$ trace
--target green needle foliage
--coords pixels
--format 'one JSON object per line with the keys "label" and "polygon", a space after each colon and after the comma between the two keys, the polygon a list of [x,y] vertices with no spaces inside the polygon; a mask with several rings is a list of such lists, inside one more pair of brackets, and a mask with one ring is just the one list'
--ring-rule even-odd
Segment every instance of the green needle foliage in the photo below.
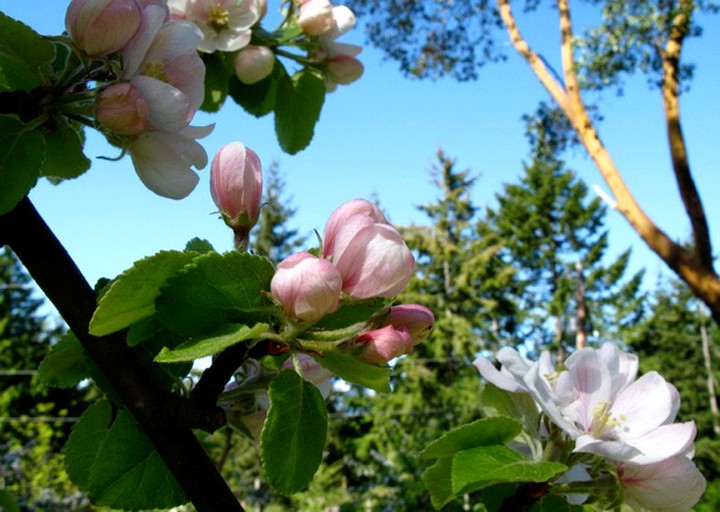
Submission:
{"label": "green needle foliage", "polygon": [[0,384],[0,478],[9,496],[16,500],[22,510],[72,510],[83,504],[83,498],[70,482],[63,468],[61,449],[69,434],[72,423],[71,419],[79,416],[84,408],[83,397],[86,393],[75,388],[60,389],[46,387],[37,377],[35,373],[50,347],[58,341],[63,330],[42,312],[43,299],[37,298],[32,280],[10,250],[6,248],[0,250]]}

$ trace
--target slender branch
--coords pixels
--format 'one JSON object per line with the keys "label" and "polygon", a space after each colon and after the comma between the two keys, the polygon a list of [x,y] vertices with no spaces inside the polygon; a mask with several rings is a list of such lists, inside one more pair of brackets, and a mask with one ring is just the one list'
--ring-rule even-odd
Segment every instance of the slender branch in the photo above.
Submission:
{"label": "slender branch", "polygon": [[167,421],[160,412],[166,403],[177,399],[157,385],[152,375],[125,343],[123,332],[101,337],[89,335],[88,326],[96,305],[94,293],[71,258],[26,197],[10,212],[0,217],[0,242],[10,246],[51,302],[55,305],[88,354],[100,369],[155,447],[178,482],[199,511],[242,511],[243,509],[218,472],[191,430]]}
{"label": "slender branch", "polygon": [[668,39],[660,54],[662,58],[662,75],[661,88],[669,148],[674,172],[681,197],[692,227],[695,253],[701,265],[708,269],[712,269],[713,263],[712,247],[706,215],[698,191],[691,174],[686,145],[680,122],[679,93],[679,81],[678,74],[683,43],[688,32],[693,4],[693,0],[681,0],[677,13],[673,18]]}
{"label": "slender branch", "polygon": [[511,11],[508,0],[497,0],[500,15],[515,49],[523,56],[541,83],[555,100],[570,122],[582,143],[611,190],[617,202],[617,209],[626,219],[647,245],[664,260],[666,264],[688,284],[693,291],[710,309],[714,320],[720,324],[720,280],[712,268],[701,264],[696,256],[675,242],[649,218],[636,201],[602,142],[582,100],[577,84],[577,79],[572,52],[572,28],[568,0],[557,0],[560,19],[563,71],[568,90],[561,88],[521,35]]}
{"label": "slender branch", "polygon": [[497,0],[499,13],[509,35],[511,42],[516,50],[528,63],[539,80],[560,107],[565,111],[567,107],[567,94],[563,87],[554,77],[552,73],[545,64],[543,59],[538,56],[531,48],[520,32],[509,4],[509,0]]}

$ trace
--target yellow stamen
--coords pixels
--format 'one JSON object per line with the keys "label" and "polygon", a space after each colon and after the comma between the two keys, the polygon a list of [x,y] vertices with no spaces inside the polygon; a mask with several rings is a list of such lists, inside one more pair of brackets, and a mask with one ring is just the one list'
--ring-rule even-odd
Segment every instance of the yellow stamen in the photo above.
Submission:
{"label": "yellow stamen", "polygon": [[142,74],[152,77],[164,82],[168,83],[169,79],[167,74],[164,69],[164,65],[162,61],[155,61],[151,62],[147,62],[143,68]]}
{"label": "yellow stamen", "polygon": [[228,10],[224,8],[218,3],[207,9],[207,13],[208,25],[212,27],[216,32],[220,32],[229,26],[230,18],[230,14]]}

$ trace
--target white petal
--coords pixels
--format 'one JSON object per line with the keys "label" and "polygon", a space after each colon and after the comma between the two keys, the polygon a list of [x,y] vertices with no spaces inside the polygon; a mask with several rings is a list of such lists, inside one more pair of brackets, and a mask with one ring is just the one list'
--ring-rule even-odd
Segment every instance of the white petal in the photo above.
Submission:
{"label": "white petal", "polygon": [[620,481],[625,490],[625,499],[630,506],[643,507],[654,512],[685,512],[691,510],[703,494],[707,485],[704,477],[698,470],[692,461],[683,456],[677,456],[655,464],[645,465],[626,464],[619,469]]}
{"label": "white petal", "polygon": [[494,365],[491,362],[484,358],[478,358],[473,363],[479,371],[483,378],[485,378],[487,381],[501,389],[512,392],[527,392],[529,391],[523,382],[516,379],[496,369]]}
{"label": "white petal", "polygon": [[672,422],[679,398],[668,386],[667,382],[656,372],[649,372],[623,390],[616,398],[610,408],[610,412],[614,418],[622,419],[622,426],[617,431],[620,436],[630,439],[637,438],[646,434],[663,424]]}

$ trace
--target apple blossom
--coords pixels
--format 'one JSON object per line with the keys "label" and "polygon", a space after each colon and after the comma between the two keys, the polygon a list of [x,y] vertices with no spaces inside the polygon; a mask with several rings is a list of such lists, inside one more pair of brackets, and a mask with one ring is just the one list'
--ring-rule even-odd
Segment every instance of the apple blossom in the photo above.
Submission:
{"label": "apple blossom", "polygon": [[687,512],[697,503],[704,492],[707,484],[705,479],[691,460],[683,455],[676,455],[662,461],[650,464],[636,464],[628,463],[620,464],[617,469],[618,480],[624,491],[624,498],[628,505],[646,509],[655,512]]}
{"label": "apple blossom", "polygon": [[154,192],[162,196],[175,199],[180,199],[188,195],[194,188],[198,181],[198,177],[190,168],[202,169],[207,163],[207,155],[196,139],[204,137],[212,131],[214,124],[203,127],[189,126],[175,133],[171,133],[152,131],[144,132],[132,141],[128,147],[136,172],[146,186]]}
{"label": "apple blossom", "polygon": [[414,343],[409,331],[405,328],[396,328],[392,325],[386,325],[386,326],[364,333],[357,337],[354,342],[357,346],[361,347],[359,358],[370,363],[384,363],[399,356],[412,353]]}
{"label": "apple blossom", "polygon": [[260,20],[266,8],[266,2],[257,0],[169,0],[169,4],[173,17],[189,20],[196,24],[205,36],[197,45],[197,50],[206,53],[218,51],[230,52],[239,50],[247,45],[251,38],[251,27]]}
{"label": "apple blossom", "polygon": [[238,52],[234,60],[234,66],[236,74],[240,81],[245,84],[251,85],[260,81],[267,77],[272,73],[275,63],[275,55],[269,47],[249,45]]}
{"label": "apple blossom", "polygon": [[306,252],[302,252],[291,255],[278,264],[276,272],[271,282],[271,293],[289,316],[305,322],[313,322],[336,310],[339,303],[342,283],[342,279],[336,268],[329,261],[318,258]]}
{"label": "apple blossom", "polygon": [[100,91],[96,105],[96,120],[103,128],[120,135],[137,135],[146,130],[149,117],[149,106],[138,89],[128,82],[118,82]]}
{"label": "apple blossom", "polygon": [[262,191],[262,166],[259,158],[256,153],[239,142],[234,142],[224,146],[216,153],[211,166],[211,174],[210,181],[212,198],[228,225],[246,232],[256,224],[259,214]]}
{"label": "apple blossom", "polygon": [[91,57],[101,57],[106,56],[121,49],[131,40],[138,30],[141,24],[141,6],[134,0],[73,0],[67,8],[65,19],[65,26],[70,37],[76,47]]}
{"label": "apple blossom", "polygon": [[499,372],[489,362],[480,360],[475,362],[482,375],[492,383],[508,391],[529,393],[547,416],[575,441],[575,451],[596,454],[613,460],[649,464],[690,450],[696,433],[694,422],[673,423],[679,407],[679,396],[676,389],[655,372],[650,372],[635,380],[638,358],[620,351],[612,344],[604,344],[600,349],[584,348],[571,354],[565,362],[567,370],[557,373],[551,366],[549,353],[545,350],[537,362],[531,363],[509,348],[502,349],[498,355],[502,359],[503,367]]}
{"label": "apple blossom", "polygon": [[168,84],[183,93],[187,98],[189,103],[188,116],[191,117],[200,106],[204,98],[204,87],[205,67],[196,50],[197,45],[203,36],[197,26],[187,21],[166,21],[167,9],[151,3],[143,9],[143,20],[141,28],[133,39],[123,50],[123,71],[121,79],[130,80],[139,75],[147,76]]}

